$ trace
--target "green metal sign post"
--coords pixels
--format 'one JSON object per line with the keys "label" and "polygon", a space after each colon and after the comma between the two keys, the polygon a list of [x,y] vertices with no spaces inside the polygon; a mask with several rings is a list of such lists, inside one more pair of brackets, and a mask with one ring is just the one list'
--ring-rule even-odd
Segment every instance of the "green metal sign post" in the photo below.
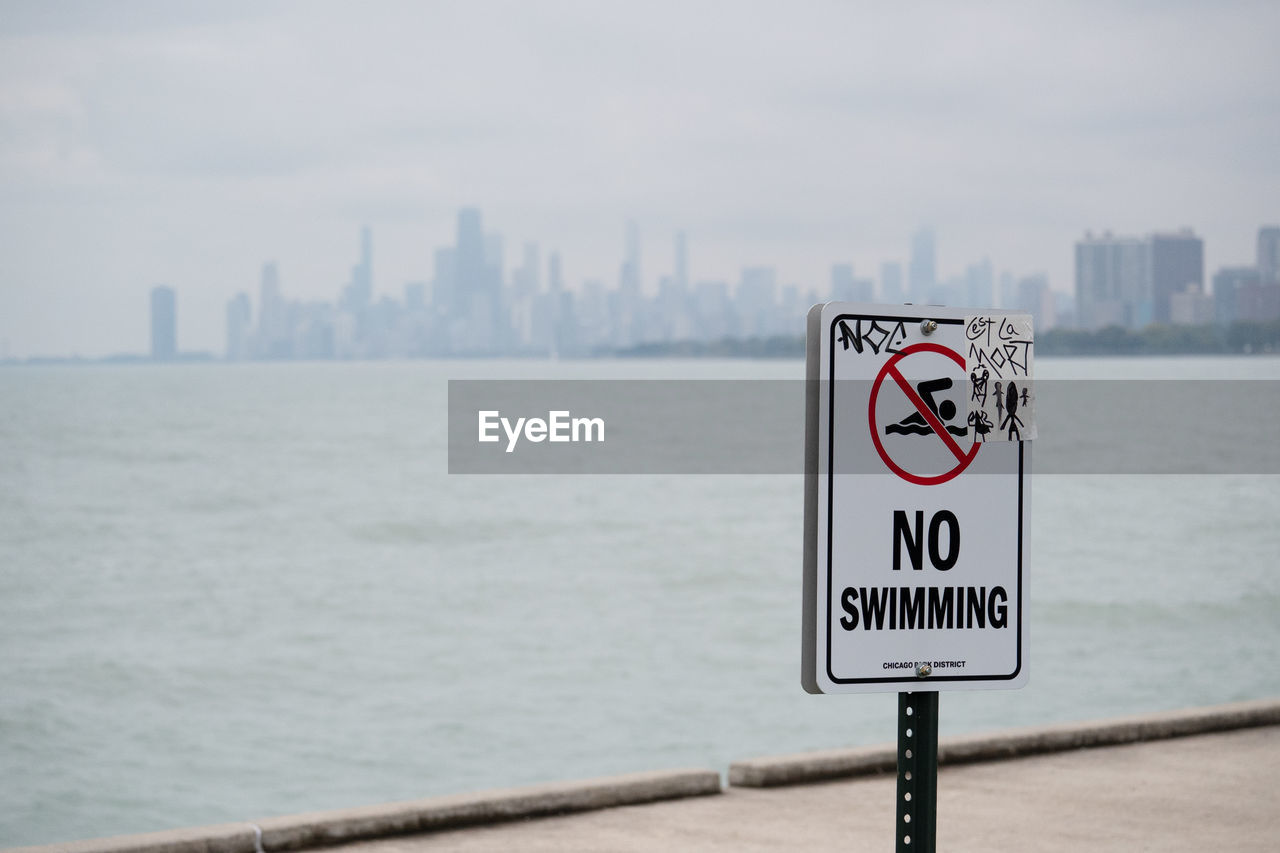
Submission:
{"label": "green metal sign post", "polygon": [[938,718],[939,696],[937,692],[899,692],[897,746],[897,801],[895,831],[895,850],[899,853],[935,853],[936,839],[936,804],[938,753]]}

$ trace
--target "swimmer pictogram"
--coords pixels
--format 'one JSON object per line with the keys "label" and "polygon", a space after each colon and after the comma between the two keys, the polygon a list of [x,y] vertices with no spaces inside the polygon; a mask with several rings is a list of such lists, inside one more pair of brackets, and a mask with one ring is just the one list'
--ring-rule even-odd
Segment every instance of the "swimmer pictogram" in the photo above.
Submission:
{"label": "swimmer pictogram", "polygon": [[[981,446],[978,442],[963,448],[953,436],[969,436],[969,426],[949,422],[955,420],[958,413],[956,404],[950,399],[938,399],[938,395],[952,388],[955,381],[950,377],[938,377],[914,383],[905,378],[899,364],[917,353],[933,353],[943,355],[964,369],[964,360],[957,352],[936,344],[922,343],[907,347],[896,354],[881,368],[872,385],[869,402],[869,423],[872,439],[878,454],[889,469],[907,481],[920,485],[936,485],[950,480],[967,468]],[[881,437],[882,432],[887,435],[937,436],[954,457],[956,463],[947,469],[931,474],[920,474],[909,471],[888,452]],[[892,380],[902,391],[914,410],[895,422],[881,425],[877,417],[877,405],[880,391],[887,379]],[[990,427],[979,422],[974,428],[981,434],[989,431]]]}

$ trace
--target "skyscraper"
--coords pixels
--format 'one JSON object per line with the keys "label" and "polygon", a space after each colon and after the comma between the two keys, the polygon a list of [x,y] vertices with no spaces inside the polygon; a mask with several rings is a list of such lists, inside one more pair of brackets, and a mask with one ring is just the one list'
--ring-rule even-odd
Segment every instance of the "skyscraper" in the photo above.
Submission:
{"label": "skyscraper", "polygon": [[762,337],[778,333],[776,318],[777,311],[776,274],[774,267],[747,267],[742,270],[740,282],[736,294],[738,311],[742,326],[739,332],[750,337]]}
{"label": "skyscraper", "polygon": [[368,309],[372,301],[373,274],[372,265],[372,243],[371,230],[367,225],[361,229],[361,249],[359,262],[352,267],[350,281],[342,295],[342,307],[358,316]]}
{"label": "skyscraper", "polygon": [[1280,284],[1280,226],[1265,226],[1259,229],[1257,240],[1257,259],[1256,264],[1263,283],[1272,284]]}
{"label": "skyscraper", "polygon": [[176,297],[173,289],[166,286],[156,286],[151,290],[150,297],[151,329],[151,358],[157,361],[172,361],[176,356]]}
{"label": "skyscraper", "polygon": [[853,265],[846,263],[832,264],[830,275],[830,290],[829,297],[832,301],[841,302],[855,302],[854,289],[855,278]]}
{"label": "skyscraper", "polygon": [[539,246],[535,243],[529,242],[524,244],[522,262],[513,272],[507,297],[507,303],[511,328],[519,345],[523,347],[533,343],[535,331],[535,304],[539,294],[541,277]]}
{"label": "skyscraper", "polygon": [[558,251],[552,251],[547,259],[548,288],[546,297],[548,325],[550,337],[551,353],[555,355],[571,351],[576,341],[574,325],[573,294],[565,288],[561,256]]}
{"label": "skyscraper", "polygon": [[1203,290],[1204,276],[1203,241],[1189,229],[1185,228],[1175,233],[1157,233],[1149,236],[1152,313],[1152,321],[1159,323],[1168,323],[1172,321],[1171,298],[1173,294],[1186,292],[1190,285]]}
{"label": "skyscraper", "polygon": [[1226,267],[1218,270],[1213,277],[1213,291],[1212,296],[1216,321],[1224,325],[1239,321],[1253,322],[1271,320],[1280,314],[1280,283],[1264,281],[1257,267]]}
{"label": "skyscraper", "polygon": [[633,221],[627,221],[625,231],[624,259],[619,270],[616,319],[617,343],[622,346],[630,346],[643,340],[646,332],[642,289],[640,236],[637,224]]}
{"label": "skyscraper", "polygon": [[643,290],[643,282],[641,268],[641,258],[640,235],[637,223],[632,220],[627,222],[625,241],[625,259],[620,278],[620,285],[625,294],[633,298],[638,298]]}
{"label": "skyscraper", "polygon": [[432,284],[432,299],[434,307],[450,322],[460,313],[457,296],[457,253],[454,247],[437,248],[434,254],[434,274]]}
{"label": "skyscraper", "polygon": [[880,274],[881,280],[880,285],[883,300],[888,303],[900,303],[905,301],[905,294],[903,289],[902,266],[898,261],[882,263]]}
{"label": "skyscraper", "polygon": [[231,360],[244,360],[250,356],[251,305],[248,293],[240,292],[226,304],[226,359]]}
{"label": "skyscraper", "polygon": [[1170,323],[1177,325],[1201,325],[1213,323],[1215,315],[1215,303],[1209,295],[1205,294],[1199,285],[1189,283],[1184,290],[1170,294]]}
{"label": "skyscraper", "polygon": [[364,286],[371,294],[373,275],[372,243],[371,230],[367,225],[362,227],[361,236],[361,260],[360,265],[362,273],[361,279]]}
{"label": "skyscraper", "polygon": [[1021,277],[1017,283],[1016,309],[1032,315],[1034,328],[1038,332],[1051,328],[1056,324],[1054,297],[1048,282],[1047,274],[1039,273]]}
{"label": "skyscraper", "polygon": [[464,208],[458,211],[456,244],[453,257],[454,280],[453,284],[450,346],[459,352],[492,352],[497,347],[511,345],[504,318],[503,304],[502,241],[497,234],[484,234],[480,210],[473,208]]}
{"label": "skyscraper", "polygon": [[485,243],[480,210],[473,208],[465,208],[458,211],[456,238],[454,254],[454,276],[456,292],[453,301],[458,311],[465,312],[470,308],[474,297],[484,290]]}
{"label": "skyscraper", "polygon": [[548,278],[548,288],[551,293],[558,294],[563,290],[563,283],[561,257],[559,251],[552,251],[549,256],[547,262]]}
{"label": "skyscraper", "polygon": [[1149,265],[1150,254],[1148,242],[1140,238],[1114,236],[1108,231],[1099,236],[1088,233],[1075,247],[1076,306],[1077,324],[1084,329],[1093,330],[1113,325],[1132,328],[1145,326],[1152,321],[1152,306]]}
{"label": "skyscraper", "polygon": [[676,231],[674,240],[673,275],[660,277],[654,320],[656,334],[663,340],[686,340],[692,337],[692,325],[690,313],[687,261],[687,244],[684,230]]}
{"label": "skyscraper", "polygon": [[991,307],[994,303],[994,271],[990,258],[983,258],[983,260],[968,266],[965,273],[964,304],[971,307]]}
{"label": "skyscraper", "polygon": [[529,242],[523,246],[523,259],[522,266],[518,271],[516,278],[513,282],[513,289],[518,297],[531,298],[541,291],[541,270],[540,251],[537,243]]}
{"label": "skyscraper", "polygon": [[278,269],[275,261],[264,263],[261,271],[260,286],[257,352],[257,357],[273,359],[286,359],[292,357],[291,327],[288,307],[281,293]]}
{"label": "skyscraper", "polygon": [[930,228],[921,228],[912,236],[908,275],[909,279],[909,287],[908,296],[912,302],[918,304],[928,301],[930,294],[936,283],[936,244],[934,231]]}
{"label": "skyscraper", "polygon": [[832,265],[830,276],[831,285],[830,298],[834,301],[857,302],[873,302],[875,297],[874,282],[870,279],[860,279],[855,277],[853,264],[844,263]]}

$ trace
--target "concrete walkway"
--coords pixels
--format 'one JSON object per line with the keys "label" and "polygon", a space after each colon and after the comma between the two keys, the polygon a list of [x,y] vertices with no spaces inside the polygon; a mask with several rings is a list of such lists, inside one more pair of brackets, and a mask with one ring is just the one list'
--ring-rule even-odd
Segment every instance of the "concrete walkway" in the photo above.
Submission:
{"label": "concrete walkway", "polygon": [[[942,768],[938,779],[938,850],[959,851],[1194,851],[1275,851],[1280,849],[1280,725]],[[517,822],[349,844],[329,849],[346,853],[425,853],[429,851],[724,851],[831,850],[880,851],[893,850],[895,780],[891,773],[843,781],[765,789],[729,787],[724,794]]]}
{"label": "concrete walkway", "polygon": [[[489,791],[226,824],[14,849],[8,853],[285,853],[323,848],[344,853],[414,853],[439,850],[623,851],[890,850],[894,842],[896,744],[747,759],[729,767],[730,787],[722,787],[720,773],[705,769],[672,770]],[[942,739],[939,745],[938,849],[949,851],[1123,851],[1280,850],[1280,699],[1272,698],[1106,720],[1058,724]]]}

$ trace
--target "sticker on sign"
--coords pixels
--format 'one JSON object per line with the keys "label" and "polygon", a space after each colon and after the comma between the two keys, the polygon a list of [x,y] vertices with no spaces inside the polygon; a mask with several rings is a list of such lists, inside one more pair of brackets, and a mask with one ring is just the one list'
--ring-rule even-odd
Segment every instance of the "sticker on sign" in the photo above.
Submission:
{"label": "sticker on sign", "polygon": [[1036,437],[1034,377],[1034,341],[1031,315],[1012,315],[970,314],[964,317],[965,349],[965,368],[970,383],[968,424],[974,431],[974,440],[979,442],[1032,440]]}
{"label": "sticker on sign", "polygon": [[[829,303],[813,307],[808,318],[805,535],[802,684],[814,693],[1013,688],[1026,683],[1026,579],[1030,502],[1031,446],[1027,430],[998,442],[980,430],[982,403],[974,401],[969,356],[984,345],[967,333],[980,327],[972,311],[934,307]],[[1030,326],[1017,317],[1007,326],[1030,342]],[[997,341],[1003,315],[991,310],[980,316],[995,323]],[[1028,369],[1016,378],[1030,380],[1030,343],[1022,348]],[[1019,390],[1014,413],[1028,415]]]}

